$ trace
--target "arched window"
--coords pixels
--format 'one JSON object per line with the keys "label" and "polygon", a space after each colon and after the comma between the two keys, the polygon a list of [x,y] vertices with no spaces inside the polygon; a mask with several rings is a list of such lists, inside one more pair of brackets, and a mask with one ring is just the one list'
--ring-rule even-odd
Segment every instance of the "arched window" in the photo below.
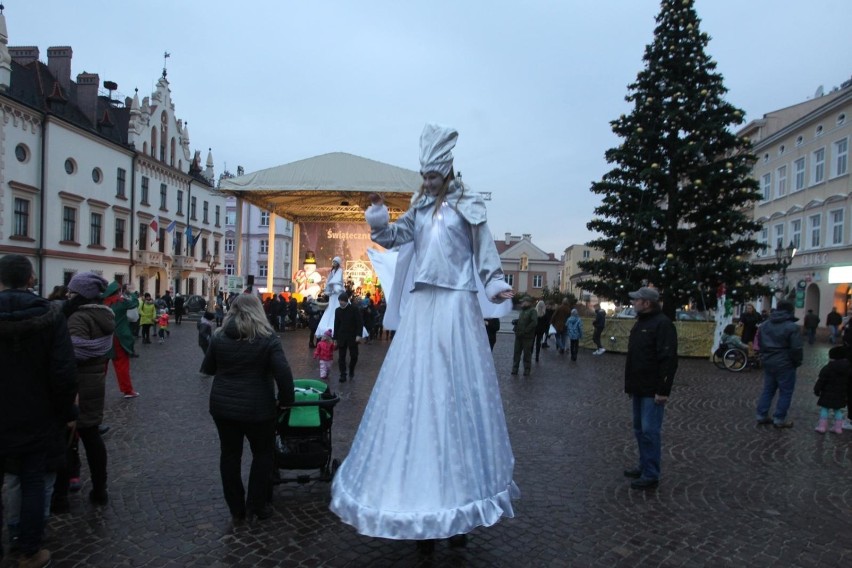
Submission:
{"label": "arched window", "polygon": [[176,142],[174,137],[172,137],[170,143],[170,166],[174,167],[175,163],[175,158]]}
{"label": "arched window", "polygon": [[151,156],[156,157],[157,141],[157,128],[152,126],[151,135]]}

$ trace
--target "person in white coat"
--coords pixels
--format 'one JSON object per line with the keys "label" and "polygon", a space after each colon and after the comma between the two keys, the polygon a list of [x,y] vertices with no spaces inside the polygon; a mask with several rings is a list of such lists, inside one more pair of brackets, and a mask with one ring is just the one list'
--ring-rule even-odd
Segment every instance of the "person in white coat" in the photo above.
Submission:
{"label": "person in white coat", "polygon": [[335,256],[332,261],[332,267],[327,277],[324,292],[328,298],[328,305],[322,317],[315,333],[315,337],[319,338],[325,330],[329,329],[334,330],[335,312],[339,304],[338,299],[340,295],[344,290],[342,261],[339,256]]}
{"label": "person in white coat", "polygon": [[513,517],[512,499],[520,495],[513,479],[514,462],[496,375],[477,294],[477,278],[491,302],[502,302],[514,295],[505,281],[500,260],[487,223],[484,201],[456,180],[452,168],[452,152],[458,133],[452,128],[427,124],[421,136],[422,187],[406,213],[393,224],[380,196],[373,194],[365,216],[372,229],[372,240],[386,248],[412,243],[414,251],[408,266],[397,264],[396,271],[407,271],[410,286],[402,291],[401,319],[349,452],[333,480],[331,510],[362,534],[381,538],[415,540],[422,552],[432,552],[436,539],[450,538],[450,545],[465,545],[468,532],[479,526],[492,526],[504,516]]}

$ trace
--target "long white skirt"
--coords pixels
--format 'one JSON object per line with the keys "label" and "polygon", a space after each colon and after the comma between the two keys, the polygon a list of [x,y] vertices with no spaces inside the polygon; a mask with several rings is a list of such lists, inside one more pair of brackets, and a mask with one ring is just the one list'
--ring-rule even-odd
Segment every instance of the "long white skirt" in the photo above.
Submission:
{"label": "long white skirt", "polygon": [[478,526],[492,526],[503,516],[514,517],[511,500],[520,496],[512,477],[514,462],[491,351],[475,293],[423,286],[411,295],[403,317],[381,369],[350,450],[333,480],[331,510],[362,534],[375,537],[418,540],[440,538],[466,533]]}
{"label": "long white skirt", "polygon": [[315,333],[316,337],[322,337],[326,330],[333,330],[336,310],[339,306],[339,299],[338,301],[339,294],[333,294],[328,296],[328,304],[319,323]]}

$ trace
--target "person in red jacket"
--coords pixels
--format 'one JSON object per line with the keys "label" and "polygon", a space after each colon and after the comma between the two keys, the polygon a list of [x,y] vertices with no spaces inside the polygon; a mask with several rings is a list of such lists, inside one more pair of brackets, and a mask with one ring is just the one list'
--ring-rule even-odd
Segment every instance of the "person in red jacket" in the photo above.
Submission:
{"label": "person in red jacket", "polygon": [[334,347],[331,329],[325,331],[317,345],[314,353],[313,358],[319,361],[320,373],[321,380],[328,380],[329,375],[333,360]]}

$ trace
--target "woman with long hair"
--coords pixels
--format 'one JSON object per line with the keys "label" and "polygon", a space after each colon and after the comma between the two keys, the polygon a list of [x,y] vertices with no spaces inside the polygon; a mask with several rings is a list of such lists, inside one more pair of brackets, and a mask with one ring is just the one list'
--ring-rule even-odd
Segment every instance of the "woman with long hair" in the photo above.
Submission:
{"label": "woman with long hair", "polygon": [[535,309],[537,316],[537,323],[535,333],[534,347],[535,361],[538,363],[539,359],[542,342],[546,337],[550,324],[550,317],[545,317],[547,309],[544,300],[540,300],[535,304]]}
{"label": "woman with long hair", "polygon": [[450,538],[453,545],[465,545],[467,533],[478,526],[492,526],[504,516],[514,516],[511,500],[519,494],[513,479],[514,460],[507,430],[498,383],[477,294],[477,278],[490,302],[500,303],[514,295],[505,281],[497,251],[486,221],[485,205],[480,195],[467,191],[452,173],[452,152],[458,132],[438,125],[427,125],[420,138],[423,185],[408,211],[392,224],[380,195],[370,195],[373,204],[365,213],[374,241],[386,248],[413,243],[413,256],[408,266],[396,265],[398,274],[410,274],[412,285],[398,293],[404,298],[398,330],[383,363],[349,453],[333,480],[331,510],[362,534],[384,538],[416,540],[421,551],[430,552],[438,538]]}
{"label": "woman with long hair", "polygon": [[344,291],[342,260],[339,256],[335,256],[332,261],[332,267],[327,277],[324,292],[327,297],[327,307],[318,325],[315,334],[318,339],[326,329],[334,330],[335,312],[339,304],[339,297]]}
{"label": "woman with long hair", "polygon": [[[271,504],[271,481],[274,468],[275,423],[277,408],[291,404],[294,399],[293,377],[280,341],[268,321],[258,298],[249,294],[241,294],[233,300],[221,327],[213,333],[201,367],[201,373],[214,376],[210,396],[209,410],[215,423],[220,439],[220,471],[225,499],[234,521],[240,521],[250,514],[262,520],[273,515]],[[241,478],[241,464],[244,438],[248,440],[252,454],[247,494]]]}

